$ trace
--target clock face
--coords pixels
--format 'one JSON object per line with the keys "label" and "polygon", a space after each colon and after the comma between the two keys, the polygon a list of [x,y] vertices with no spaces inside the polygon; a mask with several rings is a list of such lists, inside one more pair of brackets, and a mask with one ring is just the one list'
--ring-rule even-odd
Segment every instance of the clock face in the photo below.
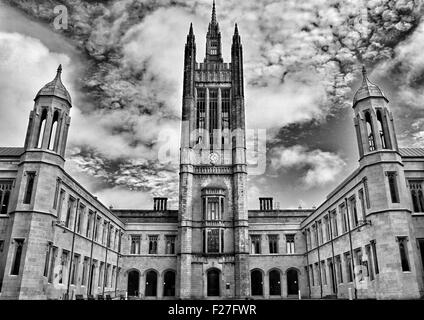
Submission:
{"label": "clock face", "polygon": [[209,159],[212,164],[216,164],[219,160],[219,155],[217,153],[213,152],[214,153],[210,153],[209,158]]}

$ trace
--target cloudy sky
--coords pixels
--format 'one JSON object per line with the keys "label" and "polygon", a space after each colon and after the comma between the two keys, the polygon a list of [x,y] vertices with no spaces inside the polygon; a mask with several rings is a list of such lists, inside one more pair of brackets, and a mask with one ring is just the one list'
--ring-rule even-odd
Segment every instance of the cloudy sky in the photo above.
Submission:
{"label": "cloudy sky", "polygon": [[[66,167],[73,176],[108,205],[121,208],[152,208],[152,196],[170,196],[173,209],[177,207],[178,183],[178,149],[180,124],[184,43],[192,21],[197,45],[197,62],[204,59],[205,37],[211,11],[211,0],[133,0],[111,1],[54,0],[36,1],[0,0],[0,146],[23,146],[28,118],[36,92],[54,77],[58,63],[63,65],[63,81],[73,97]],[[266,129],[266,171],[249,177],[249,208],[257,209],[259,196],[271,196],[285,208],[318,206],[333,188],[357,166],[358,155],[352,120],[351,100],[361,80],[361,65],[366,64],[371,79],[383,89],[390,101],[401,146],[424,147],[424,29],[422,1],[359,0],[217,0],[217,14],[222,34],[224,60],[229,61],[234,22],[238,23],[244,49],[247,129]],[[61,19],[67,9],[67,19]]]}

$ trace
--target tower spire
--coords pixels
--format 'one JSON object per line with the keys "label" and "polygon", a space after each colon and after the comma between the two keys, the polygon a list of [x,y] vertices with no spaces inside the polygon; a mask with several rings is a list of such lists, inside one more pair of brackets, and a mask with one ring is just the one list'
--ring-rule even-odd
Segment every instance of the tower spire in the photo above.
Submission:
{"label": "tower spire", "polygon": [[217,20],[216,22],[216,11],[215,0],[213,0],[212,15],[211,22],[215,24],[216,24]]}

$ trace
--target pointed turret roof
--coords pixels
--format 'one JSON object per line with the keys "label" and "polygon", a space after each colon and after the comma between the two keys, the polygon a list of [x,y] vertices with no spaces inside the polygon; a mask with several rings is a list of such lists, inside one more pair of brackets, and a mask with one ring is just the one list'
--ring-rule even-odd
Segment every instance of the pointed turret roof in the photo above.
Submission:
{"label": "pointed turret roof", "polygon": [[369,97],[381,97],[387,100],[387,99],[379,87],[371,82],[368,78],[367,73],[365,66],[363,66],[362,69],[362,75],[363,79],[362,83],[360,87],[355,94],[353,100],[353,105],[354,105],[359,101]]}
{"label": "pointed turret roof", "polygon": [[65,100],[71,105],[71,98],[69,93],[61,81],[62,65],[59,65],[55,78],[50,82],[45,85],[42,89],[40,89],[35,98],[36,99],[40,96],[55,96],[61,98]]}

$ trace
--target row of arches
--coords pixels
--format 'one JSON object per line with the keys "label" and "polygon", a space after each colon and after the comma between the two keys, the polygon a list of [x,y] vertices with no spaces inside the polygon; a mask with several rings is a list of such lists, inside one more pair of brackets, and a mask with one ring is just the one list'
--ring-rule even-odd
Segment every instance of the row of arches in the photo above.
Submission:
{"label": "row of arches", "polygon": [[[278,296],[282,295],[282,288],[281,273],[279,269],[273,269],[268,272],[268,294],[271,296]],[[264,296],[264,274],[262,270],[258,269],[253,269],[251,272],[251,296]],[[297,295],[299,290],[298,277],[299,279],[298,271],[293,268],[286,270],[287,295]]]}
{"label": "row of arches", "polygon": [[[156,270],[149,270],[144,274],[145,280],[144,296],[148,297],[156,297],[158,294],[158,274]],[[167,297],[171,297],[175,296],[175,292],[176,272],[173,270],[168,270],[164,272],[162,277],[163,281],[162,285],[163,291],[163,296]],[[129,296],[139,296],[140,292],[140,278],[141,276],[139,270],[132,270],[128,272],[128,284],[127,288]]]}
{"label": "row of arches", "polygon": [[41,116],[38,130],[37,134],[37,138],[35,148],[43,148],[43,142],[45,138],[46,134],[49,134],[49,138],[47,142],[47,146],[45,146],[48,150],[57,151],[58,146],[59,128],[58,129],[59,121],[59,110],[56,110],[53,114],[52,122],[50,128],[47,128],[48,109],[43,109]]}
{"label": "row of arches", "polygon": [[[207,296],[221,296],[221,271],[216,268],[211,268],[206,273]],[[264,274],[262,270],[258,269],[254,269],[250,271],[251,296],[264,296]],[[144,297],[158,297],[158,273],[154,270],[149,270],[144,273],[145,280]],[[281,275],[281,271],[278,269],[273,269],[268,272],[268,294],[271,296],[282,296]],[[162,274],[163,297],[175,297],[175,292],[176,272],[173,270],[167,270]],[[286,271],[287,295],[297,295],[299,290],[298,279],[298,273],[297,269],[291,268]],[[139,296],[140,292],[140,272],[137,270],[132,270],[128,272],[128,296]]]}
{"label": "row of arches", "polygon": [[[376,120],[377,128],[378,132],[377,133],[380,140],[381,146],[384,149],[388,149],[392,148],[390,139],[389,130],[389,126],[386,117],[383,117],[381,110],[376,110],[376,116],[377,122]],[[369,111],[365,111],[365,118],[368,141],[369,152],[376,150],[376,143],[375,141],[376,135],[374,131],[374,126],[371,115]]]}

